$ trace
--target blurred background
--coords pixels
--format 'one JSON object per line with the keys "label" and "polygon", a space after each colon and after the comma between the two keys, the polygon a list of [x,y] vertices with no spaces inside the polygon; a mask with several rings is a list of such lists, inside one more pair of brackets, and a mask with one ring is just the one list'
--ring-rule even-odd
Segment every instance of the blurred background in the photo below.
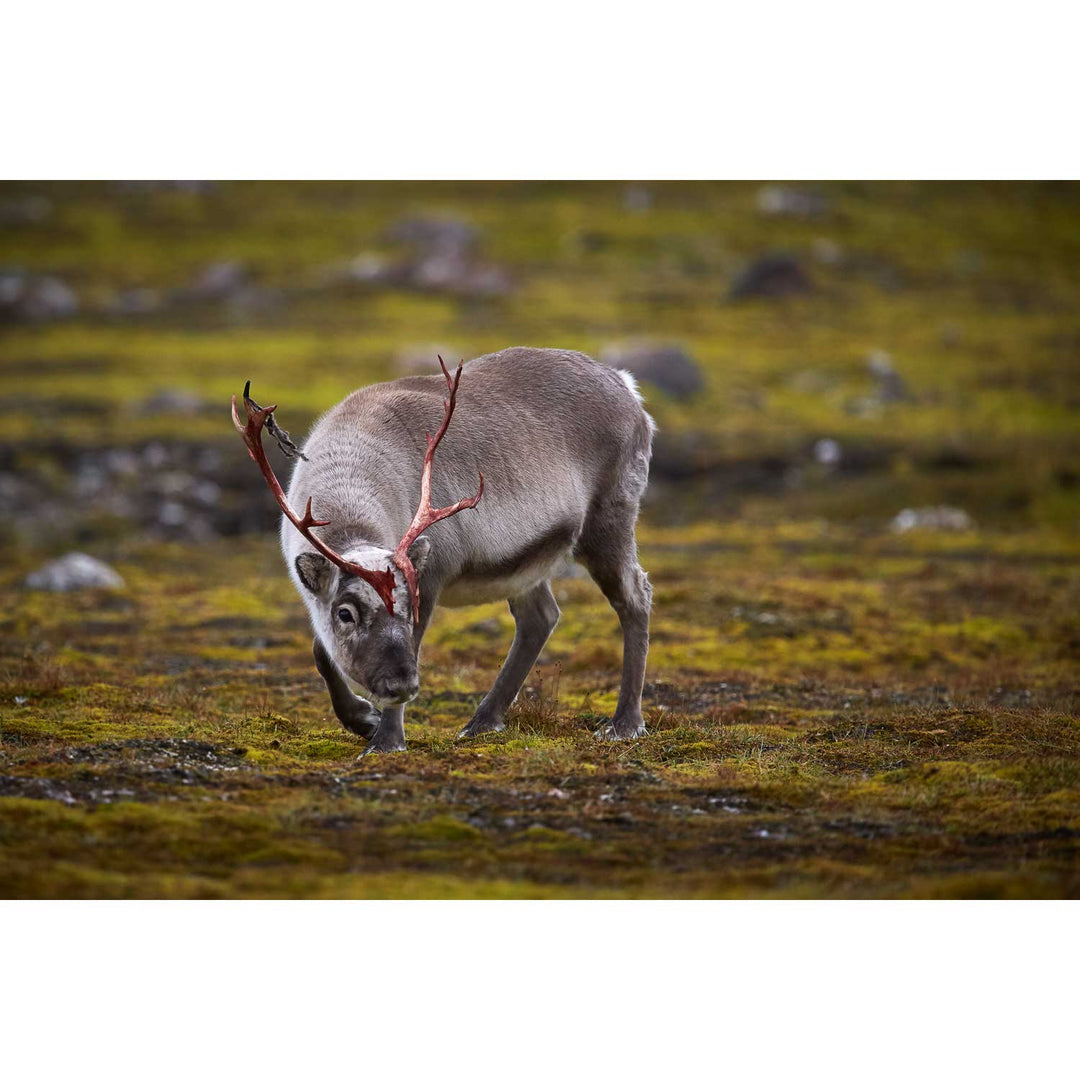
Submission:
{"label": "blurred background", "polygon": [[206,182],[6,183],[0,186],[0,544],[21,568],[76,548],[107,558],[142,540],[195,544],[272,529],[276,510],[228,422],[227,401],[250,377],[257,401],[279,404],[283,425],[302,435],[315,416],[358,385],[433,370],[437,351],[451,362],[518,343],[578,349],[637,373],[660,428],[645,522],[687,528],[703,521],[838,523],[861,532],[1076,531],[1079,504],[1080,186],[1054,183],[230,183]]}

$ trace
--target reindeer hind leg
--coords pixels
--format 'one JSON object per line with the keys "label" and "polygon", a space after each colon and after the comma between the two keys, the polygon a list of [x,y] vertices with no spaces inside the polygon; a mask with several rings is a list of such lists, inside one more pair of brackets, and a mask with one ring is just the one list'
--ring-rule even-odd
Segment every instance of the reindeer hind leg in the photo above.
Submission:
{"label": "reindeer hind leg", "polygon": [[575,553],[585,564],[589,572],[619,617],[623,635],[623,662],[620,692],[614,716],[601,730],[602,738],[631,739],[645,734],[641,705],[649,643],[649,622],[652,592],[651,586],[638,561],[634,531],[637,515],[637,504],[609,504],[596,512],[586,526]]}

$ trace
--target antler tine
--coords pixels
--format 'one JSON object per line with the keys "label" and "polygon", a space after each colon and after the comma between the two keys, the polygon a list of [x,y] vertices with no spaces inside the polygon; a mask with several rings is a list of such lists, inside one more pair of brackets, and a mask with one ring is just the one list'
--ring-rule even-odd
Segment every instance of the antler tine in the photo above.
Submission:
{"label": "antler tine", "polygon": [[[249,397],[250,385],[248,380],[243,397],[247,419],[246,424],[241,424],[237,409],[236,395],[232,395],[232,419],[247,448],[249,455],[259,468],[282,512],[315,549],[341,569],[368,582],[383,601],[389,613],[393,614],[394,575],[392,570],[372,571],[344,559],[312,533],[311,529],[328,525],[329,521],[315,520],[312,511],[312,498],[308,498],[303,518],[298,517],[289,506],[287,498],[266,456],[262,441],[263,426],[269,427],[281,446],[280,428],[273,421],[273,414],[277,406],[260,407]],[[283,437],[292,446],[286,432]]]}
{"label": "antler tine", "polygon": [[462,372],[461,360],[452,378],[440,354],[438,358],[449,392],[449,397],[444,400],[444,419],[434,438],[429,433],[425,434],[427,445],[423,460],[420,501],[412,522],[396,548],[393,557],[394,562],[402,572],[408,585],[413,604],[414,619],[419,622],[419,591],[416,570],[408,555],[409,549],[413,543],[428,527],[465,509],[475,508],[483,494],[484,488],[483,474],[479,471],[479,487],[475,496],[462,499],[450,506],[436,509],[431,506],[431,479],[434,454],[447,430],[456,406],[456,396]]}

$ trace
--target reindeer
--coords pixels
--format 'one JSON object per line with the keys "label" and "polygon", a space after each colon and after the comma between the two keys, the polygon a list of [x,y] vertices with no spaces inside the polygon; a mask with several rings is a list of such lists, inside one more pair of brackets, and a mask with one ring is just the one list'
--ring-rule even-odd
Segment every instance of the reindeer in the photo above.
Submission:
{"label": "reindeer", "polygon": [[[509,656],[460,738],[503,730],[505,715],[561,615],[549,582],[566,557],[581,560],[619,617],[624,645],[621,689],[615,713],[597,732],[604,739],[632,739],[645,734],[641,705],[648,646],[651,587],[638,562],[634,528],[646,486],[654,427],[630,374],[601,366],[578,352],[518,347],[479,357],[466,365],[467,396],[457,403],[462,363],[452,377],[440,357],[441,375],[406,378],[357,390],[317,421],[301,451],[274,421],[275,406],[260,408],[244,390],[246,423],[241,424],[233,396],[232,419],[282,510],[281,543],[288,570],[308,610],[314,632],[314,659],[342,726],[368,741],[364,753],[405,751],[404,708],[419,691],[418,660],[422,638],[436,605],[461,606],[506,599],[516,624]],[[287,455],[297,459],[287,496],[274,475],[261,441],[264,426]],[[449,492],[467,489],[479,474],[477,494],[437,508]],[[442,422],[423,448],[418,435],[437,423],[441,398]],[[440,447],[438,476],[431,468]],[[291,508],[307,504],[302,518]],[[419,488],[419,507],[410,510]]]}

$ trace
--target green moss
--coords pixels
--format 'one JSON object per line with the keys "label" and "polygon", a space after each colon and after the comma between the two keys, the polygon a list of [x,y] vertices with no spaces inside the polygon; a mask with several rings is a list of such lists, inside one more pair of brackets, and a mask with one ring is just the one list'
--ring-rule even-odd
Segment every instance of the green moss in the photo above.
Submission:
{"label": "green moss", "polygon": [[473,844],[483,842],[483,835],[479,830],[468,824],[450,816],[441,815],[426,821],[398,827],[393,830],[392,835],[403,840],[425,843]]}

